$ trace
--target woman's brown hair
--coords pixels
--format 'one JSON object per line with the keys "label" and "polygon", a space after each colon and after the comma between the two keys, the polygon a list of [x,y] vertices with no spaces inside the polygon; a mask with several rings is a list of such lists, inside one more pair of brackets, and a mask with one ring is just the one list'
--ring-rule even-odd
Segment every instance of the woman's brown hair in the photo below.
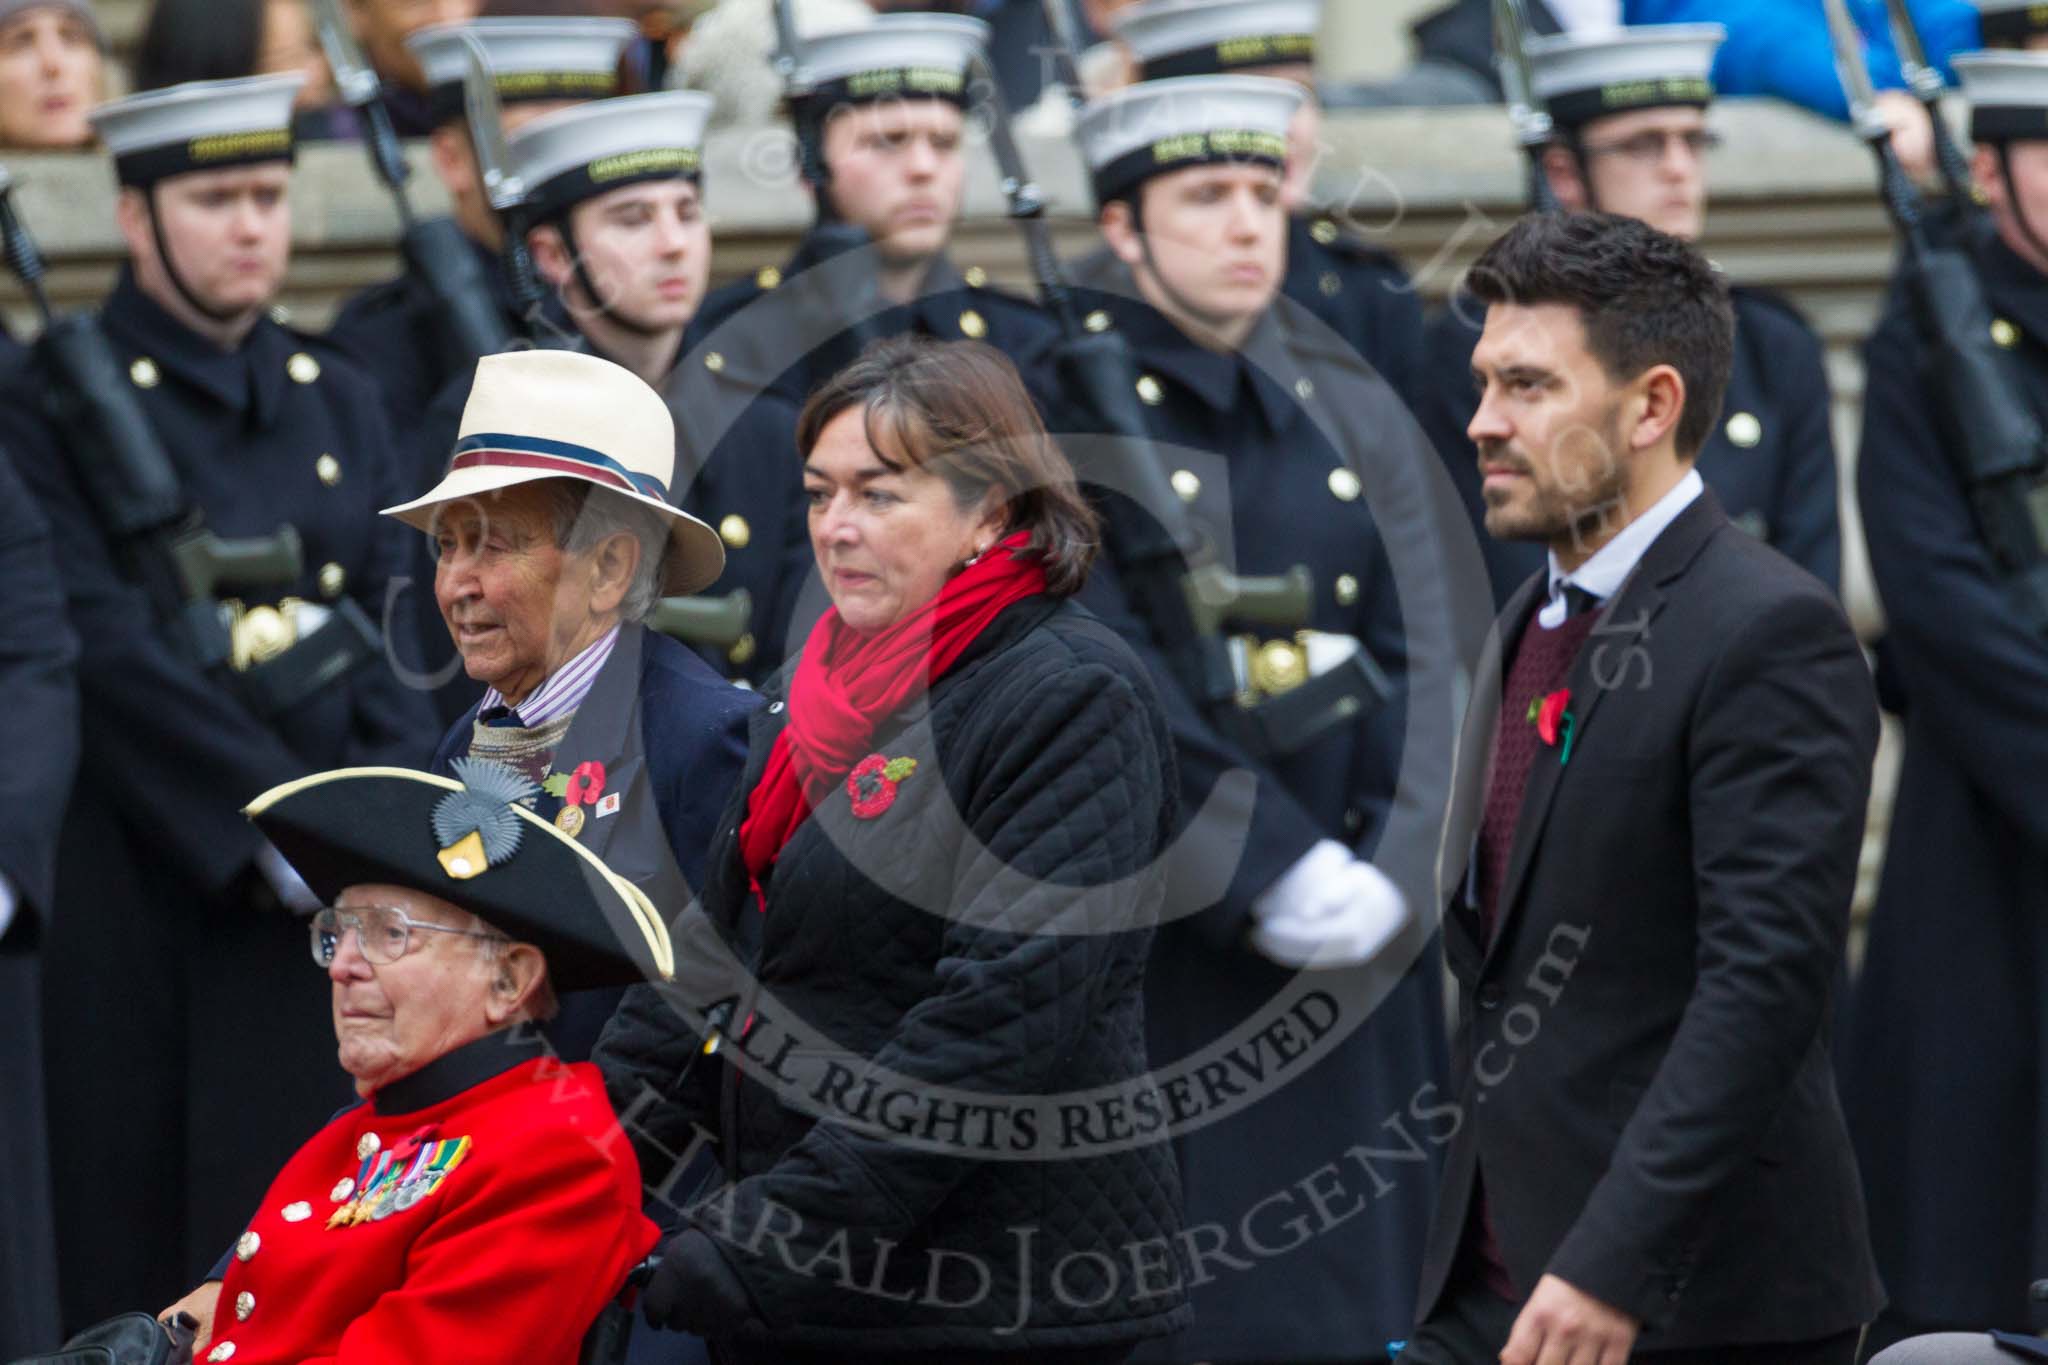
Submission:
{"label": "woman's brown hair", "polygon": [[1028,531],[1030,549],[1043,561],[1049,595],[1067,597],[1080,589],[1101,544],[1100,520],[1079,489],[1071,466],[1047,433],[1013,363],[1001,351],[974,341],[946,342],[908,335],[876,342],[812,395],[798,418],[797,449],[808,456],[828,423],[850,409],[861,406],[868,443],[886,467],[922,469],[945,479],[961,507],[971,507],[993,487],[1005,505],[1005,532]]}

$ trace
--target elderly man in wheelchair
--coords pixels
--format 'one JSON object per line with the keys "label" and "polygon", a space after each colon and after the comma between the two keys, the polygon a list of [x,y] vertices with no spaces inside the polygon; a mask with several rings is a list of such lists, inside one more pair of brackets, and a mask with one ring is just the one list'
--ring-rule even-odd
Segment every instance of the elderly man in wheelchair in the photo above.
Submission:
{"label": "elderly man in wheelchair", "polygon": [[672,951],[662,920],[642,893],[525,806],[533,785],[513,768],[486,760],[458,760],[459,781],[394,768],[344,769],[289,783],[260,796],[246,812],[328,905],[310,922],[312,957],[329,975],[339,1058],[364,1100],[338,1114],[285,1164],[223,1264],[224,1271],[161,1315],[197,1318],[194,1359],[248,1365],[272,1362],[471,1361],[576,1362],[585,1334],[656,1241],[657,1229],[642,1213],[639,1169],[593,1066],[564,1064],[546,1055],[534,1025],[553,1014],[555,993],[672,975]]}

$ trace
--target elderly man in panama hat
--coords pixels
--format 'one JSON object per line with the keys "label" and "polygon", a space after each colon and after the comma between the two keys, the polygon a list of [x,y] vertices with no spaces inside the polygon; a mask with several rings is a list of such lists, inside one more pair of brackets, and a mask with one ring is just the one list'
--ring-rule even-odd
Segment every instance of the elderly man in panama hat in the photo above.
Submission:
{"label": "elderly man in panama hat", "polygon": [[[532,810],[646,893],[666,920],[679,915],[697,884],[716,820],[743,768],[754,695],[729,684],[688,648],[639,624],[660,598],[699,591],[718,578],[724,559],[719,534],[669,503],[676,448],[673,420],[663,399],[630,371],[591,355],[536,349],[482,358],[443,480],[425,495],[386,513],[435,538],[435,599],[469,676],[488,685],[482,700],[444,737],[431,766],[441,773],[462,757],[488,758],[514,767],[537,785]],[[548,1034],[564,1057],[584,1059],[618,996],[607,990],[565,1000]]]}
{"label": "elderly man in panama hat", "polygon": [[662,917],[640,890],[527,806],[537,788],[522,772],[490,759],[462,759],[453,778],[396,768],[345,768],[286,783],[257,797],[245,811],[324,903],[309,920],[311,956],[328,976],[338,1059],[364,1101],[335,1115],[284,1164],[213,1277],[174,1307],[200,1319],[196,1357],[207,1362],[298,1362],[315,1359],[574,1362],[585,1331],[657,1238],[642,1210],[640,1170],[593,1066],[552,1059],[532,1026],[554,1012],[558,993],[670,977],[675,957]]}

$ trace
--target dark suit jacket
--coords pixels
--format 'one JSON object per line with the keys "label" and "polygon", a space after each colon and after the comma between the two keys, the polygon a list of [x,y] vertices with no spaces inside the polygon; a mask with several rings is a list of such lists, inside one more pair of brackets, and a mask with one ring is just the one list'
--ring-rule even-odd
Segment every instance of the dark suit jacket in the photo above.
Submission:
{"label": "dark suit jacket", "polygon": [[[747,760],[747,719],[762,703],[756,694],[728,683],[685,646],[640,626],[626,625],[555,753],[553,771],[567,773],[588,759],[605,766],[605,791],[622,795],[617,814],[586,819],[578,840],[612,870],[641,888],[668,922],[677,921],[699,887],[720,814]],[[549,1033],[558,1051],[578,1061],[586,1056],[621,992],[606,989],[569,996]],[[450,775],[454,759],[468,755],[475,721],[475,708],[449,731],[433,758],[432,771]],[[552,821],[562,800],[544,792],[536,798],[535,814]]]}
{"label": "dark suit jacket", "polygon": [[[1455,1063],[1463,1110],[1426,1256],[1420,1310],[1426,1316],[1447,1283],[1479,1167],[1506,1266],[1524,1293],[1548,1272],[1643,1321],[1645,1349],[1806,1340],[1867,1322],[1883,1301],[1869,1251],[1864,1206],[1829,1064],[1825,1025],[1848,920],[1878,727],[1871,679],[1851,630],[1826,587],[1732,525],[1707,491],[1658,537],[1603,615],[1570,678],[1574,747],[1539,752],[1512,845],[1493,943],[1483,946],[1470,896],[1460,891],[1445,918],[1445,947],[1461,991]],[[1467,857],[1484,800],[1502,675],[1498,646],[1483,665],[1461,753],[1446,857]],[[1517,640],[1542,594],[1533,578],[1505,609],[1497,638]]]}

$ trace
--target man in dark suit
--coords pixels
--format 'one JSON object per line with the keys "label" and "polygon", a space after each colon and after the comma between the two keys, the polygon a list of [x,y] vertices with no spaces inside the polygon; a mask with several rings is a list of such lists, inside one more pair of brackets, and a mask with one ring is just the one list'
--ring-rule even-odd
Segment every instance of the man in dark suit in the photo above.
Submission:
{"label": "man in dark suit", "polygon": [[[1723,34],[1715,24],[1624,27],[1531,41],[1532,84],[1559,131],[1543,162],[1550,184],[1564,208],[1626,214],[1687,241],[1701,237],[1709,206],[1707,155],[1717,140],[1706,115],[1713,93],[1709,77]],[[1841,556],[1830,398],[1822,340],[1789,302],[1768,290],[1739,285],[1730,291],[1736,320],[1736,347],[1721,416],[1695,462],[1701,476],[1735,521],[1832,586],[1839,584]],[[1417,401],[1416,414],[1447,463],[1477,523],[1485,508],[1463,436],[1475,404],[1467,370],[1484,307],[1459,295],[1429,324],[1424,369],[1430,380]],[[1491,541],[1483,547],[1500,602],[1542,562],[1540,545]]]}
{"label": "man in dark suit", "polygon": [[1715,422],[1732,361],[1733,317],[1725,286],[1696,251],[1638,221],[1599,214],[1525,218],[1479,260],[1471,283],[1490,311],[1472,364],[1483,395],[1472,425],[1491,535],[1544,542],[1550,563],[1511,598],[1479,674],[1452,809],[1444,885],[1462,885],[1445,919],[1446,954],[1460,987],[1456,1066],[1462,1111],[1425,1259],[1417,1330],[1403,1361],[1604,1362],[1849,1362],[1880,1301],[1859,1185],[1827,1057],[1829,1003],[1847,923],[1878,727],[1871,681],[1850,628],[1821,582],[1734,528],[1692,465]]}
{"label": "man in dark suit", "polygon": [[55,1246],[41,1047],[39,951],[53,903],[58,838],[77,762],[79,743],[75,640],[63,616],[63,589],[53,562],[48,526],[6,456],[0,453],[0,503],[11,510],[0,533],[0,691],[8,700],[0,719],[0,742],[11,759],[0,789],[17,818],[0,831],[0,1112],[7,1115],[8,1159],[0,1169],[0,1268],[0,1359],[50,1347],[59,1339]]}

